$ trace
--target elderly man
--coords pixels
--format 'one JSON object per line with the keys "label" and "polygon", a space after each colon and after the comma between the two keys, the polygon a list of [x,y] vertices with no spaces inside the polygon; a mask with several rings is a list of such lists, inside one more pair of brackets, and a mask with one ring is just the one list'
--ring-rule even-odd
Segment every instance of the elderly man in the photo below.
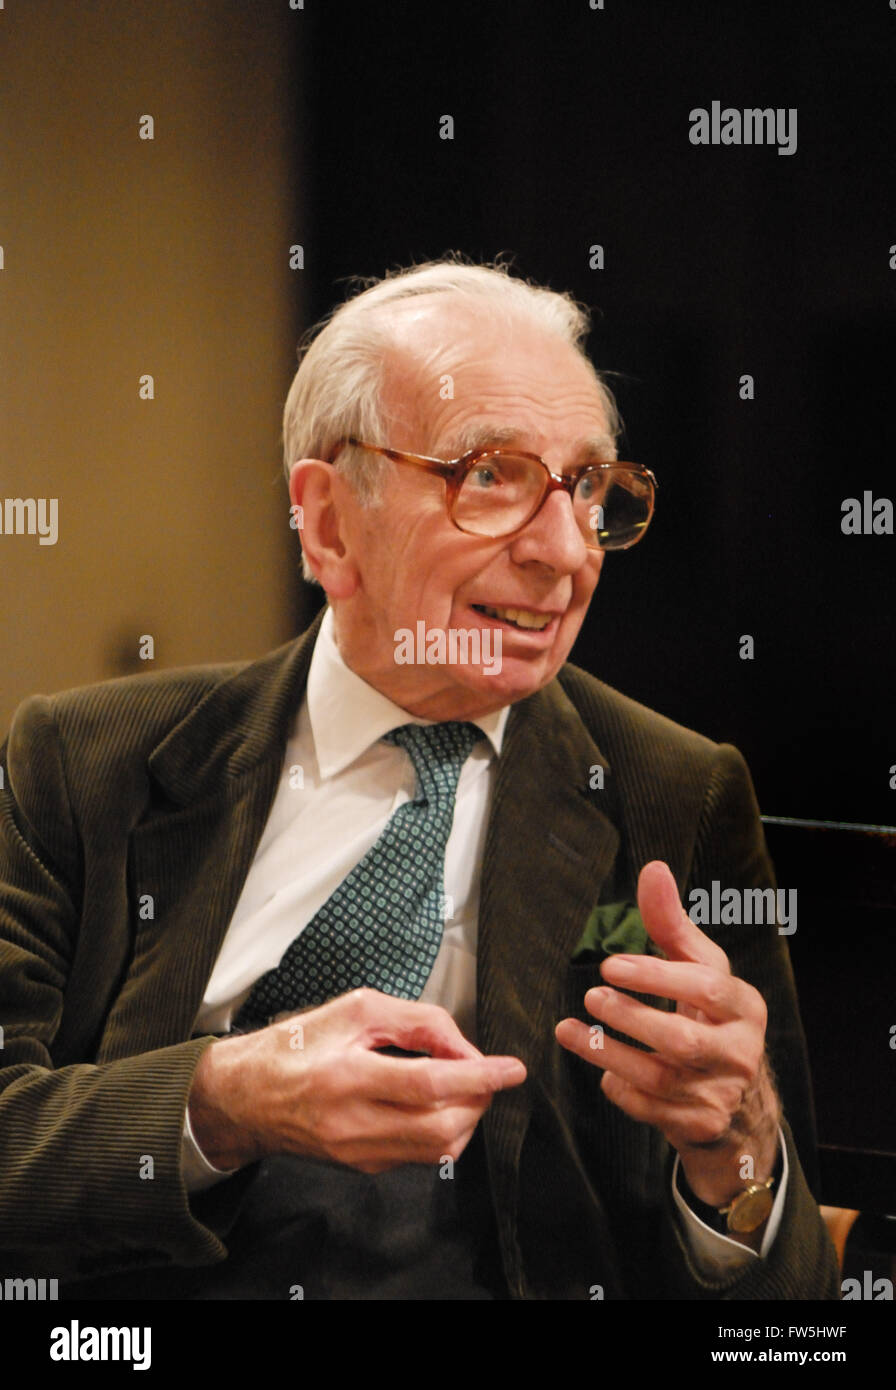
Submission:
{"label": "elderly man", "polygon": [[499,270],[445,263],[394,275],[340,307],[306,351],[285,409],[286,468],[307,573],[323,586],[329,607],[300,640],[252,665],[157,674],[25,703],[16,716],[3,757],[0,922],[5,1048],[0,1099],[0,1215],[6,1271],[60,1277],[71,1295],[203,1298],[836,1298],[834,1256],[801,1168],[813,1142],[804,1048],[787,956],[777,925],[697,928],[679,896],[715,881],[741,892],[772,881],[749,777],[740,755],[669,723],[566,663],[606,557],[641,538],[653,512],[655,479],[643,466],[615,461],[616,417],[609,394],[580,349],[587,321],[569,298],[527,285]]}

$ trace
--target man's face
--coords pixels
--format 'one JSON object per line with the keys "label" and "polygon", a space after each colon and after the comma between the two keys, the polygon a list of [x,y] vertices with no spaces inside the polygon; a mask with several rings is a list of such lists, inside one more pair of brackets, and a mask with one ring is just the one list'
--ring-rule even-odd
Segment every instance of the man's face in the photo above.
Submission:
{"label": "man's face", "polygon": [[[600,573],[604,553],[586,548],[567,493],[552,491],[537,514],[517,535],[499,540],[464,534],[448,518],[443,480],[411,465],[382,461],[387,472],[380,506],[360,508],[347,486],[341,490],[344,535],[359,578],[354,594],[334,603],[338,646],[352,669],[412,714],[432,719],[473,718],[534,693],[555,677],[575,641]],[[473,320],[468,311],[410,303],[399,308],[398,350],[389,365],[384,402],[389,437],[368,442],[444,459],[455,458],[474,445],[502,444],[540,455],[554,472],[616,456],[593,375],[575,351],[559,339],[517,322],[511,330]],[[421,619],[426,631],[479,630],[483,660],[475,664],[397,664],[398,633],[416,630]],[[544,627],[523,626],[506,614],[516,609]],[[484,659],[499,650],[500,671],[495,661]]]}

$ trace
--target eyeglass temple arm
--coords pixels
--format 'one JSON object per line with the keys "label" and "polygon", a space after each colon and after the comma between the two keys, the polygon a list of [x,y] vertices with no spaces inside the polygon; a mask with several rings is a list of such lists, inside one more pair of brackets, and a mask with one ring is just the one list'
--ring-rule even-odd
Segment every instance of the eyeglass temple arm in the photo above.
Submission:
{"label": "eyeglass temple arm", "polygon": [[353,437],[346,437],[338,442],[331,454],[329,462],[333,462],[342,448],[349,446],[380,454],[395,462],[403,462],[411,464],[444,478],[452,477],[456,469],[456,463],[408,453],[390,448],[368,444]]}

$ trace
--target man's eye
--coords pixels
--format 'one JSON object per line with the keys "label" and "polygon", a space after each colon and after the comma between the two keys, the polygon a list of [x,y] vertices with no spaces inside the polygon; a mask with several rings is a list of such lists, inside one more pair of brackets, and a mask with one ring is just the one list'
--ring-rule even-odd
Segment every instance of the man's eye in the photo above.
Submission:
{"label": "man's eye", "polygon": [[492,467],[488,465],[479,465],[473,469],[467,479],[475,486],[482,489],[490,489],[497,485],[500,481],[496,470]]}
{"label": "man's eye", "polygon": [[604,495],[609,481],[599,469],[583,475],[577,484],[576,495],[578,500],[587,502],[594,498]]}

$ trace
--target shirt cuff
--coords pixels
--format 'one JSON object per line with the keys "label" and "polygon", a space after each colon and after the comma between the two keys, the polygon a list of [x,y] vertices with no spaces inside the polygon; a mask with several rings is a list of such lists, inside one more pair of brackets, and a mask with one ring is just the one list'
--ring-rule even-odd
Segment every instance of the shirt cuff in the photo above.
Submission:
{"label": "shirt cuff", "polygon": [[789,1169],[786,1145],[782,1130],[778,1127],[779,1143],[782,1159],[782,1173],[759,1252],[715,1231],[703,1222],[689,1207],[679,1190],[677,1181],[681,1157],[676,1155],[672,1173],[672,1193],[692,1256],[705,1277],[712,1277],[746,1267],[750,1261],[767,1256],[776,1237],[782,1219]]}
{"label": "shirt cuff", "polygon": [[185,1110],[180,1159],[181,1172],[187,1191],[193,1193],[202,1191],[232,1176],[237,1170],[220,1170],[209,1163],[199,1146],[193,1133],[188,1108]]}

